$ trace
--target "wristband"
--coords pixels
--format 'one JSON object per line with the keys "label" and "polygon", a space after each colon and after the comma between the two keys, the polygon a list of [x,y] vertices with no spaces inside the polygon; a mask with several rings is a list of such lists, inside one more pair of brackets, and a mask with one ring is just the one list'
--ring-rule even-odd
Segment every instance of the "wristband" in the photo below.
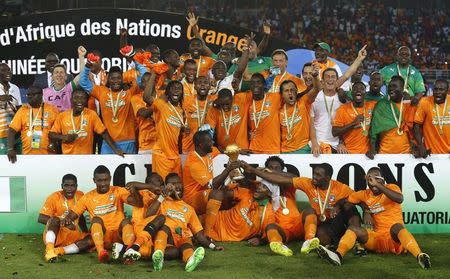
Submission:
{"label": "wristband", "polygon": [[209,245],[209,248],[213,250],[217,247],[216,246],[215,244],[211,242]]}
{"label": "wristband", "polygon": [[157,199],[158,202],[162,203],[164,200],[165,199],[164,196],[160,195],[159,195]]}

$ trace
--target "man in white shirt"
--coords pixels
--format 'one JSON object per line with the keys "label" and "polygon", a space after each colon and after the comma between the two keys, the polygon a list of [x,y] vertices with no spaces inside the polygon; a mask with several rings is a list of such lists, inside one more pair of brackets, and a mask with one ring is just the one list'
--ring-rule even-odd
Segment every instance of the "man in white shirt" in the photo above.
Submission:
{"label": "man in white shirt", "polygon": [[337,110],[341,105],[337,92],[337,88],[341,87],[343,83],[353,75],[367,55],[366,46],[365,46],[359,51],[358,56],[342,77],[339,77],[337,70],[333,68],[327,68],[322,73],[322,82],[323,90],[319,92],[312,106],[311,112],[310,131],[313,156],[319,156],[319,154],[328,153],[326,154],[336,153],[345,154],[347,151],[344,145],[340,143],[339,138],[332,135],[332,124]]}
{"label": "man in white shirt", "polygon": [[[7,149],[7,141],[9,125],[16,112],[22,104],[20,92],[18,87],[10,82],[12,77],[11,71],[8,65],[2,62],[0,65],[0,155],[6,155],[8,150]],[[20,139],[16,144],[16,150],[21,150],[20,145]]]}

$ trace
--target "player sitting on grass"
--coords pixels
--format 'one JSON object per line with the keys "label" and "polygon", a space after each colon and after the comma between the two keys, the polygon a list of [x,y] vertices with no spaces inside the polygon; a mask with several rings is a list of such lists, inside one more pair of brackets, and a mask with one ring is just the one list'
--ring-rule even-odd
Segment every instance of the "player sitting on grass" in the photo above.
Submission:
{"label": "player sitting on grass", "polygon": [[139,207],[143,206],[141,194],[133,187],[130,187],[129,191],[124,188],[110,185],[111,177],[109,169],[101,164],[94,171],[94,176],[93,180],[97,188],[89,192],[80,199],[76,205],[63,220],[63,224],[70,224],[80,216],[87,210],[90,215],[92,224],[91,227],[91,235],[98,253],[98,257],[99,261],[105,263],[109,261],[109,254],[105,248],[110,248],[113,243],[121,241],[127,246],[132,244],[135,238],[132,224],[129,220],[125,218],[123,206],[125,202],[133,206]]}
{"label": "player sitting on grass", "polygon": [[362,203],[366,205],[374,220],[374,229],[372,230],[354,226],[349,227],[340,241],[336,254],[322,246],[319,249],[322,255],[332,263],[336,265],[341,265],[342,259],[345,255],[354,245],[357,239],[366,249],[380,253],[392,253],[399,254],[406,250],[416,257],[419,265],[423,268],[430,268],[431,264],[429,254],[423,253],[413,236],[405,227],[403,223],[402,208],[403,196],[399,187],[394,184],[386,184],[385,180],[379,168],[375,167],[369,170],[366,179],[369,189],[364,190],[353,193],[348,198],[348,202],[354,204],[358,204]]}
{"label": "player sitting on grass", "polygon": [[[193,272],[203,259],[205,254],[204,247],[208,247],[215,251],[224,249],[216,245],[206,238],[203,232],[203,228],[194,209],[182,200],[183,194],[183,186],[180,177],[175,173],[171,173],[166,176],[164,193],[166,197],[155,199],[156,206],[153,204],[150,206],[156,212],[146,212],[150,215],[165,215],[165,224],[156,234],[154,241],[154,252],[152,256],[153,265],[154,269],[158,271],[162,270],[164,261],[164,255],[168,244],[172,245],[179,249],[187,272]],[[192,235],[202,247],[198,247],[195,251],[191,239]]]}
{"label": "player sitting on grass", "polygon": [[46,262],[54,262],[59,255],[69,254],[73,254],[85,251],[94,245],[87,231],[84,216],[80,216],[79,220],[75,223],[64,224],[60,221],[69,213],[69,210],[73,209],[77,202],[83,196],[83,192],[77,190],[77,178],[72,174],[65,174],[62,179],[62,191],[58,191],[51,194],[47,199],[39,214],[38,222],[42,224],[46,225],[43,235],[44,242],[46,246],[45,255]]}

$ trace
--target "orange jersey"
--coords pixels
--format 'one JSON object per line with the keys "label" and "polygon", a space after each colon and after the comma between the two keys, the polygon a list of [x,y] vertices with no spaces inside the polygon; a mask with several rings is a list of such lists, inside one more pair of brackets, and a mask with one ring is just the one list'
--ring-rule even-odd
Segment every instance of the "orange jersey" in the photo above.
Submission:
{"label": "orange jersey", "polygon": [[266,226],[275,222],[275,219],[272,205],[269,201],[266,205],[259,205],[258,202],[253,199],[253,193],[249,189],[241,188],[234,188],[234,199],[239,201],[234,207],[228,210],[219,211],[216,222],[209,236],[216,241],[240,241],[248,239],[260,233],[264,235]]}
{"label": "orange jersey", "polygon": [[92,190],[84,195],[75,206],[73,210],[77,215],[81,215],[85,211],[89,212],[91,219],[95,216],[102,219],[106,230],[118,230],[120,224],[125,217],[124,212],[123,205],[127,200],[129,193],[125,188],[116,186],[111,186],[108,192],[104,194],[99,194],[96,189]]}
{"label": "orange jersey", "polygon": [[[304,95],[301,99],[296,102],[295,106],[282,105],[279,111],[279,116],[281,127],[281,152],[290,152],[298,150],[302,148],[307,145],[310,139],[310,115],[311,103],[308,96]],[[289,125],[290,135],[288,140],[288,126]],[[293,115],[294,111],[295,107],[295,115]]]}
{"label": "orange jersey", "polygon": [[[285,192],[280,195],[280,206],[275,213],[275,222],[281,226],[281,228],[289,230],[290,229],[298,224],[299,220],[301,221],[301,215],[297,207],[296,199],[295,195],[296,189],[294,188],[286,188],[281,192]],[[288,215],[283,214],[283,203],[285,203],[286,207],[289,211]]]}
{"label": "orange jersey", "polygon": [[252,100],[252,105],[250,105],[249,110],[250,143],[249,147],[254,153],[269,154],[276,154],[280,153],[280,147],[281,143],[280,138],[280,123],[279,112],[281,99],[281,95],[278,93],[265,93],[265,99],[257,100]]}
{"label": "orange jersey", "polygon": [[156,141],[156,136],[155,121],[151,118],[147,119],[142,117],[138,115],[139,110],[143,108],[147,108],[146,104],[143,100],[143,93],[141,90],[140,94],[136,94],[131,98],[131,102],[134,114],[138,128],[138,136],[139,150],[141,151],[152,150],[154,145]]}
{"label": "orange jersey", "polygon": [[142,197],[143,203],[143,207],[137,207],[133,206],[132,209],[132,219],[133,224],[140,224],[145,218],[146,212],[148,208],[154,200],[156,196],[155,195],[155,194],[148,190],[140,190],[139,192]]}
{"label": "orange jersey", "polygon": [[370,147],[370,143],[368,133],[370,126],[372,114],[374,108],[376,104],[376,101],[366,101],[363,107],[354,107],[352,103],[348,103],[340,106],[336,112],[335,118],[333,122],[333,126],[342,127],[347,125],[353,122],[356,117],[360,114],[365,116],[365,127],[367,134],[364,136],[362,126],[356,129],[352,129],[343,136],[344,143],[347,149],[350,154],[365,154],[369,151]]}
{"label": "orange jersey", "polygon": [[135,68],[131,68],[122,74],[123,78],[123,83],[130,83],[131,85],[131,87],[137,87],[137,82],[136,84],[137,79],[140,74],[140,72]]}
{"label": "orange jersey", "polygon": [[51,194],[46,200],[44,204],[39,213],[51,217],[57,217],[61,219],[66,217],[69,212],[69,210],[73,210],[78,201],[83,197],[84,193],[80,191],[76,191],[74,198],[70,199],[66,199],[64,196],[63,191],[58,191]]}
{"label": "orange jersey", "polygon": [[[48,154],[49,139],[48,135],[56,119],[59,112],[55,106],[46,103],[40,108],[32,108],[31,106],[27,105],[22,106],[16,113],[9,127],[18,133],[21,133],[21,138],[23,149],[22,153],[27,155]],[[32,132],[29,126],[33,126],[33,134]],[[33,120],[30,122],[30,113]]]}
{"label": "orange jersey", "polygon": [[185,111],[186,119],[190,129],[190,134],[183,134],[183,138],[182,142],[183,146],[183,152],[188,152],[194,150],[193,136],[198,130],[200,126],[206,123],[206,116],[208,112],[212,106],[213,102],[208,95],[207,99],[202,101],[198,100],[196,96],[184,96],[183,103],[183,110]]}
{"label": "orange jersey", "polygon": [[[363,203],[367,205],[372,216],[374,220],[374,231],[379,232],[389,233],[392,226],[398,223],[403,224],[402,208],[400,204],[391,200],[384,194],[374,195],[370,188],[365,190],[359,191],[352,194],[348,197],[348,201],[355,204]],[[401,193],[400,189],[397,185],[393,184],[386,184],[385,186],[389,189],[396,192]]]}
{"label": "orange jersey", "polygon": [[188,83],[186,79],[183,79],[181,82],[183,86],[183,94],[184,98],[189,97],[195,97],[197,94],[194,83]]}
{"label": "orange jersey", "polygon": [[71,143],[62,143],[62,150],[63,154],[92,154],[93,147],[94,133],[103,134],[106,130],[106,129],[95,111],[85,108],[81,115],[73,117],[73,110],[71,109],[59,114],[53,126],[51,131],[63,135],[77,133],[78,135],[77,139]]}
{"label": "orange jersey", "polygon": [[159,211],[159,214],[163,214],[166,218],[165,225],[171,229],[172,233],[177,235],[182,238],[187,238],[203,230],[203,228],[197,215],[193,208],[182,200],[174,200],[168,196],[161,204]]}
{"label": "orange jersey", "polygon": [[157,133],[156,142],[154,149],[158,151],[163,153],[167,158],[171,159],[175,159],[179,158],[178,142],[181,129],[183,125],[182,121],[185,121],[184,113],[183,109],[179,106],[173,106],[168,102],[159,98],[154,100],[152,105],[153,111],[153,116],[155,120],[155,125]]}
{"label": "orange jersey", "polygon": [[[208,76],[208,73],[216,61],[212,58],[207,56],[200,56],[199,58],[195,59],[194,59],[196,63],[197,67],[197,76]],[[183,61],[185,61],[192,58],[191,54],[189,53],[185,53],[187,54],[184,54],[179,58]]]}
{"label": "orange jersey", "polygon": [[[328,189],[320,189],[312,185],[312,179],[302,177],[298,177],[293,179],[293,184],[295,188],[300,190],[304,192],[308,197],[310,204],[315,211],[317,215],[320,215],[320,210],[318,194],[320,195],[320,202],[324,203]],[[328,202],[325,206],[324,214],[330,219],[330,209],[333,208],[336,203],[337,202],[342,199],[347,198],[354,192],[350,187],[340,182],[335,180],[331,180],[330,183],[331,190],[330,191]]]}
{"label": "orange jersey", "polygon": [[205,190],[205,185],[212,182],[214,176],[213,173],[213,158],[221,153],[215,148],[213,148],[213,152],[210,153],[205,156],[201,157],[196,151],[191,151],[188,155],[185,162],[183,170],[183,182],[184,188],[183,195],[183,199],[187,202],[191,201],[194,195],[202,190]]}
{"label": "orange jersey", "polygon": [[[103,121],[112,139],[117,142],[135,139],[135,122],[131,104],[131,97],[138,92],[137,87],[133,87],[126,91],[112,92],[108,87],[94,85],[90,95],[97,99],[99,102]],[[113,122],[113,107],[117,105],[118,107],[117,116],[117,122]]]}
{"label": "orange jersey", "polygon": [[[229,145],[234,143],[243,149],[247,149],[249,145],[248,140],[248,108],[251,104],[252,100],[252,94],[248,92],[244,93],[239,93],[234,95],[231,109],[228,113],[220,109],[212,108],[207,115],[207,123],[215,130],[217,143],[221,149],[225,149]],[[227,138],[227,132],[229,126],[229,133]]]}
{"label": "orange jersey", "polygon": [[327,62],[325,63],[321,63],[316,60],[313,60],[313,62],[317,62],[320,68],[319,73],[319,78],[322,79],[322,75],[323,71],[327,69],[328,68],[333,68],[337,70],[338,74],[338,79],[341,75],[342,77],[342,73],[339,66],[333,61],[329,58],[327,58]]}
{"label": "orange jersey", "polygon": [[[447,102],[447,106],[444,111],[445,102],[437,106],[434,102],[433,96],[425,97],[421,99],[414,117],[414,122],[423,125],[423,135],[426,148],[431,149],[431,153],[436,154],[446,154],[450,153],[450,96],[446,95]],[[440,128],[440,127],[442,127],[442,133]]]}
{"label": "orange jersey", "polygon": [[[408,122],[410,121],[411,115],[414,108],[408,103],[403,103],[403,118],[401,126],[403,133],[402,135],[398,135],[397,130],[397,127],[382,133],[380,139],[379,154],[410,154],[410,142]],[[395,103],[395,104],[400,111],[400,103]]]}

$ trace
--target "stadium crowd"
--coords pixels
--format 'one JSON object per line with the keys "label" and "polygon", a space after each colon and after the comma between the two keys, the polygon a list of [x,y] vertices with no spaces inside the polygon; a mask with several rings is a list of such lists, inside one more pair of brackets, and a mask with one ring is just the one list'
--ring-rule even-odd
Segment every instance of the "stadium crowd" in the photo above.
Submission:
{"label": "stadium crowd", "polygon": [[[49,53],[46,58],[47,73],[38,76],[27,92],[28,104],[22,105],[8,65],[0,64],[0,151],[14,164],[19,153],[28,154],[152,154],[152,172],[145,183],[131,182],[124,188],[111,185],[111,174],[105,166],[98,166],[94,172],[95,189],[84,195],[77,190],[77,178],[70,174],[63,177],[62,189],[49,197],[40,213],[39,222],[46,225],[44,240],[46,246],[45,259],[52,262],[60,255],[77,253],[95,246],[100,262],[109,261],[110,256],[106,249],[112,248],[112,259],[124,258],[127,264],[144,256],[152,259],[155,270],[161,270],[165,259],[182,258],[188,271],[193,271],[205,256],[205,248],[223,250],[214,241],[247,241],[254,246],[268,243],[273,253],[291,257],[293,251],[284,244],[295,239],[304,239],[302,253],[313,251],[339,266],[345,254],[359,241],[361,249],[398,254],[405,250],[409,251],[423,268],[430,268],[430,257],[422,252],[414,238],[403,225],[401,205],[403,198],[399,186],[387,183],[379,168],[370,169],[366,177],[369,189],[355,192],[346,185],[331,179],[333,169],[326,163],[313,169],[313,178],[296,177],[284,171],[284,162],[277,156],[270,157],[261,171],[238,159],[236,155],[253,153],[266,154],[366,154],[370,159],[378,154],[410,154],[423,159],[430,154],[450,154],[450,117],[448,80],[436,79],[432,96],[427,96],[421,72],[412,63],[410,43],[397,48],[391,65],[371,71],[368,85],[361,80],[365,60],[376,48],[363,41],[356,55],[352,55],[349,69],[343,73],[337,65],[329,59],[332,49],[326,41],[313,44],[315,59],[303,66],[301,79],[287,72],[288,56],[283,49],[274,50],[270,58],[261,56],[273,31],[270,22],[261,22],[264,37],[257,45],[254,34],[248,35],[240,57],[234,43],[225,43],[217,54],[211,52],[198,33],[199,18],[190,12],[186,18],[196,34],[189,44],[187,53],[180,55],[174,49],[160,50],[157,45],[133,46],[127,43],[127,30],[121,30],[119,50],[132,66],[128,72],[113,66],[107,74],[101,67],[102,52],[78,47],[81,70],[77,77],[68,76],[56,53]],[[228,154],[230,161],[223,172],[213,177],[212,159],[220,153]],[[305,191],[312,208],[299,212],[295,200],[295,190]],[[134,206],[132,220],[124,218],[123,203]],[[82,216],[85,211],[89,212],[92,224],[89,235]],[[264,184],[249,180],[241,171],[263,178]],[[360,205],[365,213],[362,219],[354,205]],[[185,165],[181,165],[181,154],[187,154]],[[372,225],[372,229],[360,227],[362,222]],[[380,92],[383,84],[387,86],[387,95]]]}

